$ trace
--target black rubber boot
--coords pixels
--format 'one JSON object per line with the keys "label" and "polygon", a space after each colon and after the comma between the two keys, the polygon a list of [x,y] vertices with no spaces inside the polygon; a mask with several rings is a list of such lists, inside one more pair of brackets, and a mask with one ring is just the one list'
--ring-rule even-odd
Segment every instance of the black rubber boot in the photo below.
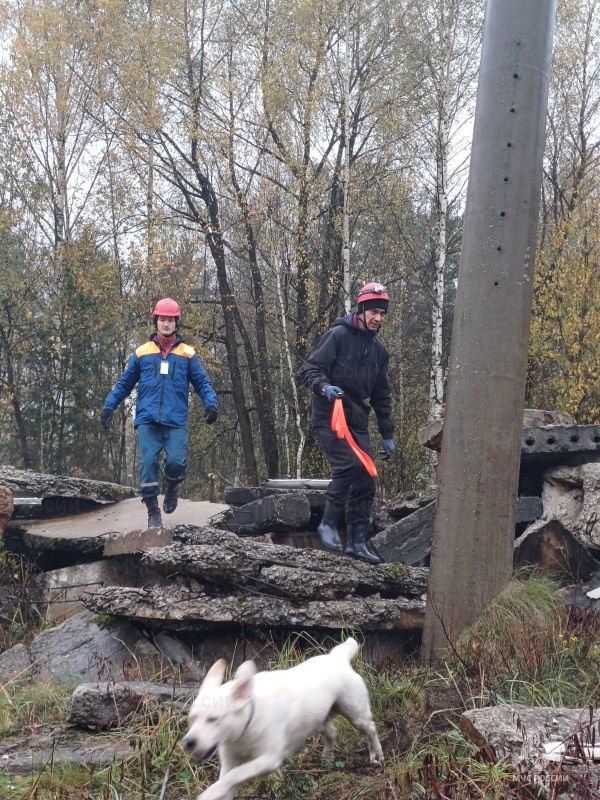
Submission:
{"label": "black rubber boot", "polygon": [[380,558],[372,553],[366,546],[366,535],[369,522],[361,523],[348,524],[347,529],[347,544],[345,552],[345,556],[360,560],[369,564],[377,564],[381,562]]}
{"label": "black rubber boot", "polygon": [[341,508],[334,506],[327,498],[321,522],[318,527],[318,531],[322,544],[329,549],[342,553],[343,546],[338,534],[338,522],[341,515]]}
{"label": "black rubber boot", "polygon": [[158,504],[158,496],[153,496],[155,497],[143,498],[142,502],[147,506],[148,512],[148,528],[162,527],[162,520],[160,510]]}
{"label": "black rubber boot", "polygon": [[165,480],[165,492],[163,505],[163,509],[166,514],[170,514],[174,512],[177,506],[178,500],[178,489],[179,481]]}

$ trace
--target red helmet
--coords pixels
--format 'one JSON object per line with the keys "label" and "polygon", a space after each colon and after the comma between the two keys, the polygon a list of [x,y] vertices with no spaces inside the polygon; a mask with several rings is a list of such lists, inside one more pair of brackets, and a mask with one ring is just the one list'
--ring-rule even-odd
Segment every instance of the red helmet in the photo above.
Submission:
{"label": "red helmet", "polygon": [[181,311],[177,302],[170,298],[163,298],[157,302],[153,311],[153,316],[156,317],[160,316],[180,318],[181,316]]}
{"label": "red helmet", "polygon": [[377,300],[384,301],[383,307],[387,309],[387,305],[390,299],[386,288],[383,284],[370,282],[364,285],[357,294],[357,304],[361,304],[368,300]]}

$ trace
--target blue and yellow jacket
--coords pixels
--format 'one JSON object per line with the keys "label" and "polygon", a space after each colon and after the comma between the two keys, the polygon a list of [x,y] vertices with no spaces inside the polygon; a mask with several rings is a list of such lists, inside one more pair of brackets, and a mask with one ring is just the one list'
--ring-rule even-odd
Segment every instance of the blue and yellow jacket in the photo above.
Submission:
{"label": "blue and yellow jacket", "polygon": [[141,424],[158,423],[175,427],[187,427],[189,392],[189,384],[191,384],[205,406],[217,406],[217,397],[194,349],[177,336],[175,345],[165,357],[156,340],[156,334],[153,334],[150,341],[139,347],[129,361],[125,370],[107,397],[103,409],[114,410],[132,391],[139,382],[135,419],[134,423],[136,427]]}

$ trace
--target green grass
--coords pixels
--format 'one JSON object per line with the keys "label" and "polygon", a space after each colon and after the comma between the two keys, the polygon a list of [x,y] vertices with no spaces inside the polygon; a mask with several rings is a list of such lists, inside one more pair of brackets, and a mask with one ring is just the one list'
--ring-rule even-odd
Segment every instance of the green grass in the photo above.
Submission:
{"label": "green grass", "polygon": [[[383,770],[369,766],[365,738],[343,720],[338,720],[338,743],[333,765],[321,764],[321,742],[315,738],[276,772],[240,788],[239,797],[278,800],[416,800],[467,799],[490,800],[525,797],[516,772],[464,738],[457,725],[464,710],[500,703],[583,707],[597,704],[600,683],[599,622],[593,611],[563,607],[556,585],[539,575],[517,577],[493,602],[462,637],[447,661],[432,668],[409,663],[401,670],[376,671],[359,662],[356,666],[366,680],[386,759]],[[123,741],[133,747],[131,757],[106,767],[79,767],[62,763],[58,754],[34,776],[0,776],[0,800],[148,800],[164,796],[165,800],[193,799],[218,777],[217,759],[205,766],[192,762],[179,745],[186,728],[186,714],[175,708],[139,717],[123,730],[104,734],[107,743]],[[22,679],[4,687],[0,695],[0,739],[44,725],[63,725],[71,689],[50,683],[41,686]],[[274,659],[272,668],[286,668],[309,656],[328,650],[331,643],[319,644],[306,633],[291,637]],[[345,634],[360,638],[360,632],[349,630]]]}

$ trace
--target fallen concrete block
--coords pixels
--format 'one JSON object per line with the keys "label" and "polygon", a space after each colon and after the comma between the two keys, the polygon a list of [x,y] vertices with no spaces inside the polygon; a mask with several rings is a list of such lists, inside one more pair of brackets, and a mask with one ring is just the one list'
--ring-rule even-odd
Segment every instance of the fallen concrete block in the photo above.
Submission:
{"label": "fallen concrete block", "polygon": [[586,581],[600,568],[600,564],[590,553],[558,519],[540,520],[534,523],[516,540],[513,560],[515,568],[532,566],[557,576],[567,577],[572,581]]}
{"label": "fallen concrete block", "polygon": [[232,508],[223,520],[222,527],[242,535],[253,535],[267,531],[299,530],[308,525],[311,517],[311,505],[304,494],[292,492],[286,492],[282,494],[273,495],[257,500],[237,508]]}
{"label": "fallen concrete block", "polygon": [[198,691],[198,687],[177,688],[159,684],[139,681],[121,682],[104,681],[96,683],[82,683],[75,688],[68,707],[66,719],[69,724],[96,731],[102,731],[122,727],[137,714],[149,715],[162,709],[173,709],[177,714],[181,713],[186,702],[191,701]]}
{"label": "fallen concrete block", "polygon": [[427,566],[431,550],[436,503],[432,502],[406,517],[391,525],[371,538],[370,543],[385,562],[390,563],[404,564],[408,566]]}

